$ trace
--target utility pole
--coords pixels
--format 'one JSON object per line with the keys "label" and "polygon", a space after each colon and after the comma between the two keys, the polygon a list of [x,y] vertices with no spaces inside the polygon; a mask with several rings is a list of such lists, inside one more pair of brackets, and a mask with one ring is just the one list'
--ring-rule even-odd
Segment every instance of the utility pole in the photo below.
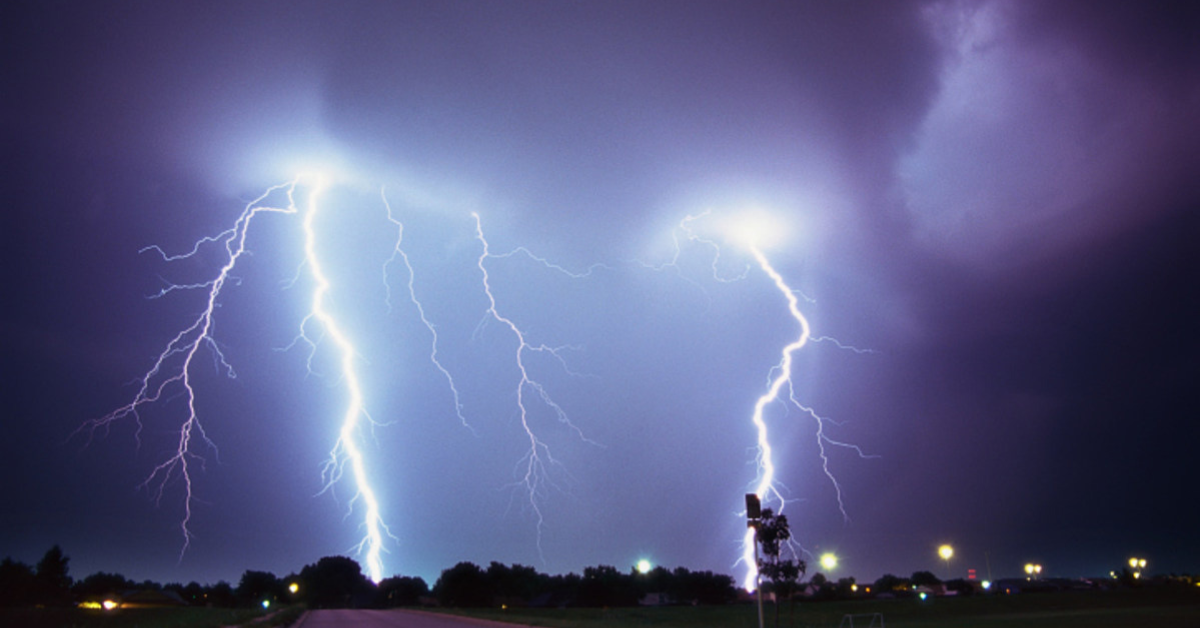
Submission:
{"label": "utility pole", "polygon": [[754,529],[754,548],[756,596],[757,600],[758,622],[759,628],[764,628],[764,617],[762,593],[761,589],[762,577],[759,568],[758,537],[759,525],[761,518],[761,502],[756,493],[747,493],[745,497],[748,527]]}

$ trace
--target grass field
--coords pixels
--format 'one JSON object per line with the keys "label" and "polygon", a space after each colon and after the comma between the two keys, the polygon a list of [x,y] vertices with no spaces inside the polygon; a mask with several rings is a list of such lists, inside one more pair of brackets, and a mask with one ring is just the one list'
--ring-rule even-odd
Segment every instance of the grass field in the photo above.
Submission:
{"label": "grass field", "polygon": [[[875,600],[840,602],[803,602],[779,608],[779,628],[826,628],[849,627],[843,621],[847,615],[854,615],[854,628],[869,628],[872,615],[880,614],[887,628],[1200,628],[1200,589],[1148,588],[1135,590],[1068,592],[935,599],[923,602],[915,600]],[[446,612],[547,628],[757,628],[756,607],[743,604],[718,607],[646,607],[603,609],[490,609]],[[260,609],[235,609],[186,608],[130,610],[110,612],[69,609],[0,609],[0,626],[27,628],[213,628],[243,625],[264,615]],[[253,626],[284,626],[298,618],[301,609],[297,607],[273,616],[274,621]],[[766,628],[777,626],[774,606],[766,605]]]}
{"label": "grass field", "polygon": [[[846,615],[854,615],[855,628],[868,628],[873,614],[880,613],[886,628],[1018,628],[1200,628],[1200,590],[1176,589],[1141,589],[1137,590],[1069,592],[939,599],[922,602],[915,600],[878,600],[843,602],[799,602],[793,607],[781,606],[778,623],[781,628],[818,628],[848,626],[842,623]],[[471,611],[470,616],[551,628],[757,628],[757,613],[752,604],[721,607],[678,607],[591,609],[522,609]],[[775,608],[768,604],[765,609],[765,626],[775,627]]]}
{"label": "grass field", "polygon": [[[265,613],[260,609],[177,608],[134,609],[113,611],[70,609],[0,609],[0,626],[15,628],[217,628],[242,625],[263,617]],[[299,606],[272,614],[271,620],[253,624],[257,628],[288,625],[296,620],[303,611]]]}

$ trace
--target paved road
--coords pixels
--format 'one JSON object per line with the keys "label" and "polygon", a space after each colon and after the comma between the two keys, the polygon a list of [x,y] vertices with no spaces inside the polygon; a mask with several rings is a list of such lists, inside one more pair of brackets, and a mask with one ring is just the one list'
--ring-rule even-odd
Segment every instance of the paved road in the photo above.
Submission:
{"label": "paved road", "polygon": [[307,612],[292,628],[489,628],[511,628],[518,625],[474,619],[460,618],[428,612],[401,610],[320,610]]}

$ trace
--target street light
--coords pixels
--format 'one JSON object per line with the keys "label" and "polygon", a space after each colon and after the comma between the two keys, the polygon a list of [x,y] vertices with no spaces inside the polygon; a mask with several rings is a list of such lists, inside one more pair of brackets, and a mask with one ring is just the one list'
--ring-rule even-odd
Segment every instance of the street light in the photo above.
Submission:
{"label": "street light", "polygon": [[950,560],[954,553],[953,547],[947,544],[943,544],[938,549],[939,556],[946,562],[947,572],[948,577],[951,575],[949,566]]}
{"label": "street light", "polygon": [[819,560],[821,567],[827,571],[832,571],[837,567],[838,561],[838,557],[830,551],[820,556]]}
{"label": "street light", "polygon": [[758,570],[758,532],[762,514],[761,501],[756,493],[746,493],[745,499],[748,527],[754,530],[753,541],[754,545],[755,575],[755,586],[756,592],[759,628],[764,628],[764,617],[761,584],[761,574]]}
{"label": "street light", "polygon": [[1146,559],[1142,558],[1133,557],[1129,559],[1129,565],[1133,573],[1133,578],[1140,578],[1141,571],[1145,569],[1147,563]]}

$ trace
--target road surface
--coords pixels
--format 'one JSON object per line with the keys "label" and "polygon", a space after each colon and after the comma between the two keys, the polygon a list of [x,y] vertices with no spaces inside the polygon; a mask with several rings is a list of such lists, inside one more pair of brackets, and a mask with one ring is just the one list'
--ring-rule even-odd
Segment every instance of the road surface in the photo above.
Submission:
{"label": "road surface", "polygon": [[512,628],[519,625],[482,620],[456,617],[429,612],[402,610],[360,610],[341,609],[337,610],[318,610],[306,612],[292,628],[480,628]]}

